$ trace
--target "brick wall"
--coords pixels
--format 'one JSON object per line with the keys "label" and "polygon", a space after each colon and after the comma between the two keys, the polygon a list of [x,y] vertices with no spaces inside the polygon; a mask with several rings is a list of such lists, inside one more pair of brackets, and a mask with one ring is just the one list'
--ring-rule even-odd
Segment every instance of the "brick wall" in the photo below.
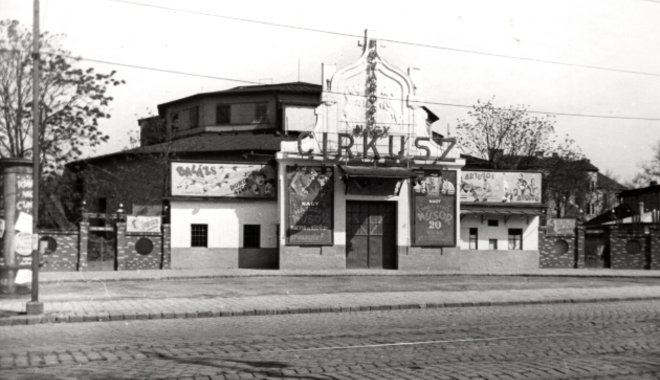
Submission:
{"label": "brick wall", "polygon": [[[652,241],[642,234],[634,234],[619,230],[617,226],[613,226],[610,232],[610,247],[611,269],[645,269],[647,261],[647,249],[651,249],[647,246]],[[640,249],[631,252],[630,247],[635,245]]]}
{"label": "brick wall", "polygon": [[51,238],[56,242],[56,248],[54,251],[46,250],[43,257],[43,265],[40,271],[76,271],[78,267],[79,237],[79,231],[75,230],[66,230],[62,231],[54,230],[40,230],[40,239]]}
{"label": "brick wall", "polygon": [[[574,268],[576,263],[576,234],[566,235],[552,235],[547,233],[546,226],[541,226],[539,229],[539,268]],[[582,230],[582,241],[584,241],[584,234]]]}
{"label": "brick wall", "polygon": [[[132,234],[126,235],[126,255],[124,259],[124,265],[122,269],[127,270],[154,269],[161,269],[162,253],[162,235],[158,234],[145,234]],[[151,252],[142,254],[136,250],[136,245],[140,239],[148,239],[153,245]]]}

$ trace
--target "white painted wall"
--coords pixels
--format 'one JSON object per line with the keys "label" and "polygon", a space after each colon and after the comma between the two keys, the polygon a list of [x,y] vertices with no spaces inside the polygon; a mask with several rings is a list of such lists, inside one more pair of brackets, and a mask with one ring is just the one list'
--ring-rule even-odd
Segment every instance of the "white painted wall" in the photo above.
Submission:
{"label": "white painted wall", "polygon": [[[460,245],[461,249],[465,250],[469,249],[469,228],[478,228],[478,250],[489,250],[489,239],[498,239],[498,250],[508,250],[508,228],[521,228],[523,231],[523,250],[538,250],[538,238],[539,216],[529,216],[529,225],[526,216],[512,215],[505,224],[504,216],[498,215],[485,215],[482,224],[481,216],[467,215],[460,221]],[[498,227],[488,227],[488,220],[498,220]]]}
{"label": "white painted wall", "polygon": [[224,202],[202,201],[189,201],[185,202],[171,201],[171,240],[172,248],[190,248],[190,224],[208,224],[208,248],[241,248],[243,244],[243,224],[261,224],[261,248],[277,248],[277,233],[278,211],[276,202],[258,201]]}

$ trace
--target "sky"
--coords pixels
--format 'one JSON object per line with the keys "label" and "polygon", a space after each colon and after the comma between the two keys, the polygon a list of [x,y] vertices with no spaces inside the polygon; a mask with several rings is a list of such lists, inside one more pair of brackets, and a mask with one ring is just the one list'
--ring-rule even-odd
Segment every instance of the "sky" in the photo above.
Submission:
{"label": "sky", "polygon": [[[441,131],[454,130],[458,118],[466,118],[469,108],[437,104],[472,105],[478,100],[494,99],[496,106],[521,105],[543,112],[629,117],[634,119],[566,116],[555,116],[557,133],[572,137],[601,172],[613,173],[620,181],[630,180],[642,162],[652,159],[652,147],[660,138],[660,120],[636,120],[640,118],[660,119],[660,0],[523,0],[409,1],[401,2],[334,0],[330,2],[297,1],[127,0],[41,0],[41,30],[64,35],[63,47],[84,59],[80,65],[108,72],[115,69],[126,84],[112,89],[111,119],[102,121],[101,129],[111,137],[109,143],[87,153],[93,155],[109,153],[129,146],[129,133],[138,133],[137,119],[156,114],[156,105],[200,92],[222,90],[247,83],[225,79],[278,83],[298,80],[320,84],[322,62],[345,66],[358,59],[362,50],[357,43],[366,28],[370,35],[386,41],[380,56],[401,69],[420,68],[422,79],[418,89],[440,120],[435,124]],[[0,18],[16,19],[31,28],[32,0],[0,0]],[[225,78],[217,79],[169,73],[98,62],[103,61]],[[595,69],[584,66],[609,68],[621,71]],[[562,62],[573,65],[555,64],[540,61]],[[501,55],[527,59],[505,58]]]}

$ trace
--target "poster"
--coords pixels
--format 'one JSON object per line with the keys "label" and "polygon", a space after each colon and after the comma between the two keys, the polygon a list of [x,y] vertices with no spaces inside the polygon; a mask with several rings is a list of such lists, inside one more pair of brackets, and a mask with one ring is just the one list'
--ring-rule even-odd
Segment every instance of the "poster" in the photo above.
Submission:
{"label": "poster", "polygon": [[173,196],[193,196],[245,198],[276,199],[277,178],[275,167],[270,165],[252,164],[230,164],[173,162],[171,166],[171,191]]}
{"label": "poster", "polygon": [[287,167],[286,178],[288,201],[287,230],[287,243],[291,245],[333,245],[333,200],[334,192],[333,167],[317,167],[305,166],[303,167]]}
{"label": "poster", "polygon": [[129,215],[127,218],[127,232],[132,233],[136,232],[157,233],[161,233],[161,216],[136,216]]}
{"label": "poster", "polygon": [[475,171],[463,171],[461,175],[461,183],[460,198],[461,202],[478,203],[541,203],[541,173],[529,172]]}
{"label": "poster", "polygon": [[417,177],[413,184],[413,245],[430,247],[451,246],[456,246],[456,171],[425,171],[423,175]]}

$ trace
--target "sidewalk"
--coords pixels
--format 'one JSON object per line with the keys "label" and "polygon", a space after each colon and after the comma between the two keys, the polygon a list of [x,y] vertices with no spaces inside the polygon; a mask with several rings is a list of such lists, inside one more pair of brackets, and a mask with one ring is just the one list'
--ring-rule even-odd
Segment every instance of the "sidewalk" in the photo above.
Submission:
{"label": "sidewalk", "polygon": [[[44,282],[40,288],[41,296],[46,311],[40,316],[25,316],[24,311],[29,295],[19,298],[0,298],[0,326],[45,323],[215,317],[250,315],[358,311],[520,304],[547,304],[573,302],[597,302],[631,300],[660,300],[660,276],[659,272],[639,271],[547,270],[516,276],[475,276],[453,273],[374,271],[352,271],[294,272],[237,270],[233,271],[172,271],[43,273]],[[164,280],[172,277],[179,280]]]}
{"label": "sidewalk", "polygon": [[222,269],[188,270],[180,269],[174,270],[167,269],[161,270],[111,271],[87,272],[46,272],[40,273],[40,283],[80,281],[146,280],[225,277],[257,277],[323,276],[414,276],[437,275],[452,275],[463,276],[467,275],[522,276],[614,277],[631,277],[660,278],[660,270],[567,269],[541,269],[525,272],[508,272],[504,271],[490,272],[430,271],[372,270],[268,270],[246,269]]}

